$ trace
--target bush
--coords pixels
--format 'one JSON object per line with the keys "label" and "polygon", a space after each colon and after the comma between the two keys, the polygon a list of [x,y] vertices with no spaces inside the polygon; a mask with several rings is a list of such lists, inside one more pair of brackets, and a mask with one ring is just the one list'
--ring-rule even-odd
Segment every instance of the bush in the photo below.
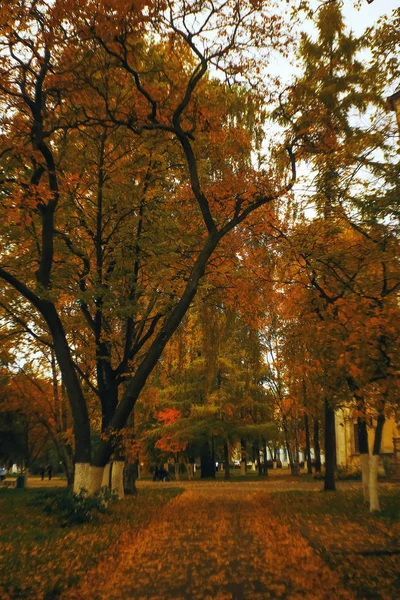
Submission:
{"label": "bush", "polygon": [[116,500],[116,495],[105,487],[92,496],[86,496],[86,491],[82,489],[78,495],[71,490],[61,490],[42,492],[30,503],[36,506],[40,506],[46,514],[54,514],[59,518],[61,526],[66,527],[91,522],[98,518],[99,514],[106,513],[109,509],[110,501]]}
{"label": "bush", "polygon": [[336,478],[339,480],[360,480],[362,479],[362,475],[360,470],[343,466],[345,467],[337,467],[336,474]]}
{"label": "bush", "polygon": [[[337,467],[335,474],[335,479],[340,481],[349,480],[361,480],[362,476],[361,471],[341,466],[343,467]],[[320,480],[324,480],[325,475],[322,471],[318,473],[314,473],[313,479]]]}

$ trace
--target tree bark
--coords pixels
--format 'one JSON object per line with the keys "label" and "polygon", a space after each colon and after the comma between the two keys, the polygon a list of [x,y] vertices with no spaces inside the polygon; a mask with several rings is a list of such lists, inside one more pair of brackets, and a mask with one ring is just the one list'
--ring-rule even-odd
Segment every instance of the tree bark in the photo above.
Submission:
{"label": "tree bark", "polygon": [[267,446],[266,441],[263,437],[262,439],[262,443],[263,459],[263,464],[264,476],[268,477],[267,458]]}
{"label": "tree bark", "polygon": [[335,459],[336,451],[335,447],[336,443],[335,436],[335,413],[328,399],[325,399],[325,480],[324,491],[332,491],[336,490],[335,479]]}
{"label": "tree bark", "polygon": [[200,474],[201,479],[208,478],[215,478],[215,463],[213,460],[212,453],[209,442],[204,442],[201,448],[201,453],[200,457],[201,463],[201,476]]}
{"label": "tree bark", "polygon": [[314,435],[313,433],[314,441],[315,464],[315,472],[320,473],[321,471],[321,454],[320,450],[319,431],[319,423],[318,419],[314,419]]}
{"label": "tree bark", "polygon": [[362,474],[363,497],[365,502],[369,503],[369,490],[370,468],[369,446],[368,443],[368,433],[366,419],[364,418],[358,417],[357,422],[358,435],[360,458],[360,462]]}
{"label": "tree bark", "polygon": [[137,494],[136,481],[138,478],[138,462],[136,459],[133,463],[129,462],[125,462],[124,477],[124,491],[125,495],[133,495]]}
{"label": "tree bark", "polygon": [[309,421],[308,416],[306,413],[304,416],[305,434],[306,442],[305,455],[306,453],[307,471],[310,474],[312,474],[312,466],[311,453],[310,440]]}
{"label": "tree bark", "polygon": [[378,471],[383,429],[384,424],[386,420],[382,410],[379,414],[375,431],[373,450],[372,456],[370,458],[369,494],[370,500],[370,512],[380,511],[380,507],[378,491]]}
{"label": "tree bark", "polygon": [[229,453],[229,448],[228,443],[225,439],[224,444],[224,470],[225,472],[224,477],[225,481],[230,479],[230,474]]}

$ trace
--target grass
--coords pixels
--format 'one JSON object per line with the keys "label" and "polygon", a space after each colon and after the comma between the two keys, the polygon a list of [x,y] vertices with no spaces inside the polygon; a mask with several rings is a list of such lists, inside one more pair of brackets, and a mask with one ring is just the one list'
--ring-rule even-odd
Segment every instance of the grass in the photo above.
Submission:
{"label": "grass", "polygon": [[103,552],[108,552],[127,528],[135,532],[148,523],[167,502],[182,492],[179,488],[161,488],[156,490],[141,490],[137,496],[129,497],[123,502],[114,504],[108,513],[101,515],[96,522],[68,528],[61,528],[56,515],[45,515],[41,507],[32,505],[32,501],[40,494],[41,490],[8,490],[0,491],[0,597],[4,600],[13,599],[52,600],[58,598],[62,591],[76,585],[83,573],[97,564]]}

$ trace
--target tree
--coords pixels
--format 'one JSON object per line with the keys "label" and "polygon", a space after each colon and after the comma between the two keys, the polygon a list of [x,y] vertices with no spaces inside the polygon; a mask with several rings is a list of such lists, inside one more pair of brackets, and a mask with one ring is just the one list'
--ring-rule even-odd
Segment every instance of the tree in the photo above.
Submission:
{"label": "tree", "polygon": [[[263,119],[261,87],[257,93],[258,67],[250,52],[254,46],[268,55],[274,48],[285,51],[280,19],[265,2],[169,2],[147,1],[131,8],[102,2],[96,4],[59,0],[51,4],[13,0],[7,3],[1,19],[0,102],[4,110],[1,125],[1,177],[4,212],[0,275],[7,285],[6,305],[10,311],[22,297],[51,339],[69,400],[74,423],[75,459],[75,489],[85,488],[90,492],[100,488],[104,467],[117,449],[118,432],[123,428],[147,380],[191,304],[212,258],[226,251],[228,236],[254,212],[285,196],[295,180],[295,158],[290,145],[283,145],[268,168],[256,169],[249,159],[259,146],[257,121]],[[91,455],[91,432],[86,387],[99,398],[102,412],[102,436],[95,454]],[[208,75],[211,65],[226,77],[226,82]],[[252,89],[242,85],[252,79]]]}
{"label": "tree", "polygon": [[[398,283],[393,226],[396,220],[392,207],[395,191],[393,173],[397,170],[390,154],[391,125],[381,112],[384,107],[382,95],[384,81],[376,63],[362,64],[357,58],[357,52],[362,46],[361,41],[346,33],[338,4],[329,2],[318,11],[319,39],[315,42],[304,36],[301,50],[306,75],[289,92],[289,98],[286,104],[282,102],[278,113],[282,121],[290,124],[291,134],[300,146],[303,159],[309,160],[315,171],[315,192],[312,197],[319,215],[320,224],[315,220],[305,235],[310,236],[310,229],[315,230],[311,245],[308,240],[298,256],[301,267],[309,271],[307,283],[315,289],[317,297],[314,304],[319,319],[325,322],[330,332],[330,351],[334,342],[342,341],[342,357],[349,345],[354,353],[351,365],[359,361],[360,348],[346,340],[358,337],[355,324],[353,332],[339,333],[340,326],[332,338],[335,323],[328,324],[329,319],[344,323],[343,308],[347,302],[348,316],[355,307],[365,309],[364,317],[368,322],[372,316],[391,320],[388,296],[396,292]],[[388,354],[384,328],[379,332],[372,326],[371,331],[376,349],[372,375],[365,362],[361,371],[351,366],[347,379],[353,394],[358,387],[354,381],[353,373],[361,374],[361,378],[385,379],[383,373],[391,370],[391,360]],[[387,393],[383,385],[381,401],[377,406],[379,425],[371,461],[374,474],[371,480],[371,509],[376,508],[376,468],[379,451],[379,431],[384,422],[383,409]],[[334,489],[333,456],[334,442],[332,438],[326,449],[327,471],[326,488]],[[334,431],[334,400],[326,400],[326,441],[329,442],[328,431]],[[378,191],[372,177],[379,178],[386,186],[386,192]],[[367,114],[372,125],[365,126],[363,119]],[[343,246],[338,250],[333,248],[339,238]],[[358,388],[357,404],[359,408],[362,394]],[[366,428],[362,426],[359,433],[366,433]]]}

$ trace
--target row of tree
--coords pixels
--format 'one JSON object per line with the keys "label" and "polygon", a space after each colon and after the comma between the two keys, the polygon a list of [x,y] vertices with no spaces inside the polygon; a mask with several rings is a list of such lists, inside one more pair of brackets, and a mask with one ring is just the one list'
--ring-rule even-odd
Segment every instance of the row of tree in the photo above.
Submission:
{"label": "row of tree", "polygon": [[[360,39],[345,30],[339,2],[325,2],[309,17],[317,27],[318,39],[295,35],[288,21],[304,17],[304,1],[287,15],[268,1],[140,0],[121,6],[119,2],[9,0],[0,19],[0,136],[1,256],[3,347],[18,358],[23,347],[38,365],[37,354],[46,353],[51,371],[41,365],[30,386],[62,408],[47,433],[60,443],[70,479],[74,463],[74,488],[94,492],[102,485],[106,465],[113,462],[113,485],[121,490],[123,452],[134,456],[130,419],[138,402],[136,428],[142,437],[177,452],[198,442],[204,455],[210,440],[218,439],[227,453],[228,442],[248,439],[260,450],[282,433],[295,471],[301,431],[308,437],[312,422],[317,446],[323,407],[327,489],[334,487],[334,409],[345,402],[355,405],[366,477],[371,465],[371,508],[379,507],[375,484],[383,420],[398,407],[398,209],[398,164],[396,160],[394,124],[384,100],[384,89],[400,74],[395,50],[399,10]],[[300,75],[286,88],[265,65],[296,55]],[[365,444],[367,420],[374,413],[378,422],[371,461]],[[13,367],[6,383],[7,392],[20,376]]]}

